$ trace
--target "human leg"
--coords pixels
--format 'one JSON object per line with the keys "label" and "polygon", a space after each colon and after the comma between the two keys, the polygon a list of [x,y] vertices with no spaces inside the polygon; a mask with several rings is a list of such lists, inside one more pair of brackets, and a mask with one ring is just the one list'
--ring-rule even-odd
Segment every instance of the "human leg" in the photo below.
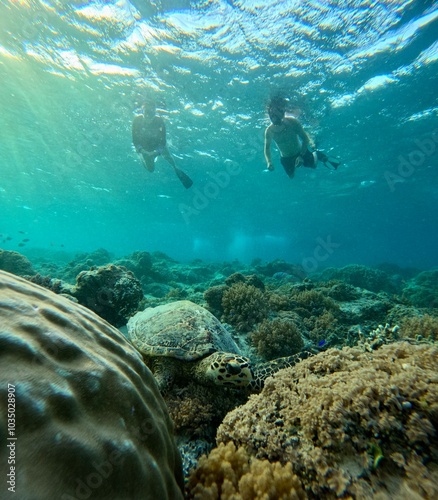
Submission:
{"label": "human leg", "polygon": [[149,172],[153,172],[155,168],[155,161],[156,157],[155,156],[143,153],[139,156],[142,158],[143,164],[145,167]]}
{"label": "human leg", "polygon": [[281,157],[280,159],[282,166],[283,166],[286,173],[289,177],[289,178],[293,178],[295,173],[295,171],[296,157]]}

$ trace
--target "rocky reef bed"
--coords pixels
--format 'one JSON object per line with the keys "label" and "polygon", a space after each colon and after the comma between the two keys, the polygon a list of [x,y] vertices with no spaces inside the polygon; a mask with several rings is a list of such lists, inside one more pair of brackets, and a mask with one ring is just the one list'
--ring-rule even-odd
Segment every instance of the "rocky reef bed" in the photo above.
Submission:
{"label": "rocky reef bed", "polygon": [[[181,300],[189,300],[208,309],[218,319],[244,355],[256,364],[305,353],[310,358],[269,378],[261,394],[250,396],[248,392],[219,387],[208,387],[181,379],[162,395],[183,458],[187,497],[194,498],[334,498],[340,497],[369,498],[375,495],[384,498],[431,498],[435,496],[437,452],[434,442],[438,426],[435,404],[435,376],[431,367],[435,361],[438,332],[438,304],[437,271],[406,270],[386,265],[378,268],[350,265],[340,269],[330,268],[309,276],[298,266],[281,261],[243,265],[239,263],[180,263],[161,253],[136,252],[126,257],[115,259],[104,250],[80,255],[65,265],[41,259],[32,263],[21,254],[0,250],[0,268],[25,278],[75,307],[84,306],[125,333],[124,326],[137,311]],[[209,454],[197,464],[200,455]]]}

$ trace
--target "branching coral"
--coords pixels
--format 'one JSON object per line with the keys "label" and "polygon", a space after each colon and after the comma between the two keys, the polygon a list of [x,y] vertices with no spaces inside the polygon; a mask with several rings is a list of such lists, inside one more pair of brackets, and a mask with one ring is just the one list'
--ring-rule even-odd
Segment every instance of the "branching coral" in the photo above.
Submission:
{"label": "branching coral", "polygon": [[336,333],[338,321],[331,311],[326,310],[319,316],[312,316],[308,318],[304,318],[303,322],[307,329],[309,333],[308,334],[310,340],[315,343],[318,343],[323,340],[327,340],[330,336]]}
{"label": "branching coral", "polygon": [[331,311],[335,314],[339,314],[339,307],[334,300],[325,296],[322,292],[315,290],[307,290],[305,291],[300,291],[294,294],[293,298],[296,304],[297,311],[304,317],[312,315],[315,316],[322,314],[326,311]]}
{"label": "branching coral", "polygon": [[407,317],[401,321],[400,327],[401,335],[405,337],[416,338],[422,338],[434,341],[438,340],[438,317],[428,315],[427,313],[421,316]]}
{"label": "branching coral", "polygon": [[[405,484],[419,497],[430,498],[438,496],[438,446],[436,439],[438,428],[438,348],[429,346],[394,343],[367,354],[356,348],[332,349],[299,363],[295,367],[283,370],[268,380],[262,393],[253,397],[243,406],[228,414],[218,431],[217,441],[225,443],[231,440],[238,446],[244,446],[251,456],[292,464],[294,473],[298,475],[308,492],[315,497],[329,499],[345,496],[372,498],[393,486]],[[410,473],[415,468],[425,480],[419,481]],[[400,497],[400,491],[394,491],[391,498]]]}
{"label": "branching coral", "polygon": [[271,360],[283,356],[288,356],[293,355],[301,351],[304,347],[304,343],[297,325],[293,321],[287,320],[275,319],[273,320],[265,320],[257,326],[255,330],[251,335],[251,339],[256,348],[259,355],[266,360]]}
{"label": "branching coral", "polygon": [[270,463],[269,461],[251,458],[243,448],[236,448],[231,442],[226,445],[220,445],[210,453],[208,457],[201,457],[198,467],[192,474],[188,483],[187,491],[189,499],[202,500],[296,500],[307,498],[297,476],[293,473],[291,464]]}
{"label": "branching coral", "polygon": [[242,331],[249,331],[255,325],[267,317],[268,313],[268,305],[264,293],[253,285],[248,285],[244,283],[238,282],[225,291],[222,298],[222,305],[224,313],[221,320],[229,323]]}
{"label": "branching coral", "polygon": [[169,413],[175,425],[175,434],[178,436],[188,436],[191,438],[201,438],[213,442],[217,428],[222,421],[226,414],[237,406],[244,403],[247,398],[247,394],[237,391],[229,390],[222,388],[206,387],[191,383],[182,389],[179,387],[175,387],[164,396]]}

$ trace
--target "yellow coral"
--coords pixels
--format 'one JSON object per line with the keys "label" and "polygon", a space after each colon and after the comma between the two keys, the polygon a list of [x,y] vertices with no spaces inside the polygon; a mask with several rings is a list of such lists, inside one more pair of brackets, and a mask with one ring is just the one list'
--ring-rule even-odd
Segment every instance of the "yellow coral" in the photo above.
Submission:
{"label": "yellow coral", "polygon": [[401,333],[406,337],[415,338],[421,337],[429,340],[436,341],[438,338],[438,317],[432,316],[428,314],[424,314],[423,316],[417,316],[404,318],[401,323],[400,326]]}
{"label": "yellow coral", "polygon": [[[251,397],[247,403],[228,414],[218,430],[217,439],[219,443],[234,442],[236,446],[244,446],[251,456],[292,464],[293,472],[298,475],[304,487],[316,496],[327,499],[350,495],[358,497],[360,490],[369,498],[378,494],[385,486],[385,477],[391,476],[392,480],[405,483],[414,491],[421,495],[421,486],[410,479],[409,468],[419,454],[424,465],[422,474],[428,481],[428,498],[438,497],[438,481],[434,482],[438,468],[438,446],[436,442],[438,410],[438,348],[425,345],[414,345],[399,342],[384,346],[369,354],[355,348],[331,349],[280,372],[268,380],[262,393]],[[369,450],[381,450],[376,455]]]}
{"label": "yellow coral", "polygon": [[298,477],[293,473],[291,464],[270,463],[266,460],[251,459],[243,447],[236,448],[231,442],[226,445],[221,444],[210,453],[208,457],[204,456],[200,459],[197,469],[190,476],[187,489],[188,498],[199,500],[297,500],[306,498]]}

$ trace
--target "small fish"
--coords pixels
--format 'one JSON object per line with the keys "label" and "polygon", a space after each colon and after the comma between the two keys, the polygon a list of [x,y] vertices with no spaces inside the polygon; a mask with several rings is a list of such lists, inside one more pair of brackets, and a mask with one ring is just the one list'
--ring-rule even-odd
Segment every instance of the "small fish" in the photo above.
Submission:
{"label": "small fish", "polygon": [[26,232],[19,230],[21,231],[17,231],[21,234],[26,234]]}
{"label": "small fish", "polygon": [[30,241],[30,239],[26,238],[22,240],[22,242],[26,242]]}
{"label": "small fish", "polygon": [[25,243],[19,243],[18,246],[20,247],[24,247],[25,245]]}
{"label": "small fish", "polygon": [[11,241],[12,239],[12,237],[8,236],[7,236],[5,240],[6,241]]}
{"label": "small fish", "polygon": [[326,340],[322,340],[318,342],[318,347],[322,347],[326,344]]}

